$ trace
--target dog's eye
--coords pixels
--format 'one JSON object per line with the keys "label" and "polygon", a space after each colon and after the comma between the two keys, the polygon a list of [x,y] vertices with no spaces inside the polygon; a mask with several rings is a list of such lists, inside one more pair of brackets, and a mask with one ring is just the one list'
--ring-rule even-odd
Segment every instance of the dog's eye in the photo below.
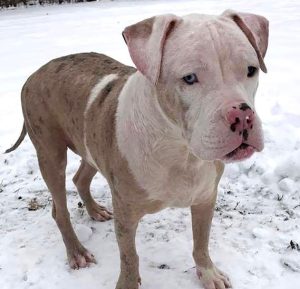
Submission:
{"label": "dog's eye", "polygon": [[197,82],[198,82],[198,78],[197,78],[196,74],[192,73],[192,74],[187,75],[183,77],[183,80],[189,85],[191,85]]}
{"label": "dog's eye", "polygon": [[248,72],[247,77],[253,77],[255,74],[257,70],[257,68],[253,66],[248,66]]}

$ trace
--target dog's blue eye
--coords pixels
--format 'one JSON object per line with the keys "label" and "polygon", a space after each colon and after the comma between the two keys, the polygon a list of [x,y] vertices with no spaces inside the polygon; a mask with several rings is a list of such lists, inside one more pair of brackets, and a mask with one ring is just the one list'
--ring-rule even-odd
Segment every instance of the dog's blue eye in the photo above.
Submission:
{"label": "dog's blue eye", "polygon": [[248,72],[247,77],[253,77],[255,74],[257,70],[257,68],[253,66],[248,66]]}
{"label": "dog's blue eye", "polygon": [[191,85],[197,82],[198,82],[198,78],[197,78],[196,74],[192,73],[192,74],[187,75],[183,77],[183,79],[187,84]]}

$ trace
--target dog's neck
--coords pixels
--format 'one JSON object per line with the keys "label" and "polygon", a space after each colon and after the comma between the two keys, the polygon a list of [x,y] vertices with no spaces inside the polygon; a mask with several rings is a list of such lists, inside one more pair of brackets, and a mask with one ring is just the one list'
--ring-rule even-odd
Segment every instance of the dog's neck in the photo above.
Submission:
{"label": "dog's neck", "polygon": [[[118,145],[121,153],[126,159],[130,168],[139,184],[146,190],[153,193],[150,198],[157,199],[165,199],[172,200],[176,203],[178,196],[182,196],[190,204],[192,200],[197,194],[190,194],[199,190],[199,172],[206,162],[197,158],[189,151],[187,143],[182,134],[182,129],[171,121],[163,112],[158,102],[157,89],[141,73],[137,72],[130,77],[119,95],[119,101],[117,111],[117,116],[116,129]],[[211,175],[215,175],[215,167],[213,163],[206,166],[209,181]],[[188,196],[182,195],[183,190],[191,195]],[[177,205],[184,202],[180,199]]]}
{"label": "dog's neck", "polygon": [[[137,156],[139,149],[143,156],[154,157],[160,154],[160,150],[164,150],[165,158],[168,155],[167,150],[171,152],[175,150],[186,151],[185,154],[189,154],[187,144],[182,135],[182,130],[167,117],[162,110],[157,99],[157,88],[146,78],[139,72],[135,72],[128,80],[120,94],[117,112],[117,134],[118,142],[121,152],[127,159],[132,158],[131,151]],[[173,159],[173,156],[169,156]]]}

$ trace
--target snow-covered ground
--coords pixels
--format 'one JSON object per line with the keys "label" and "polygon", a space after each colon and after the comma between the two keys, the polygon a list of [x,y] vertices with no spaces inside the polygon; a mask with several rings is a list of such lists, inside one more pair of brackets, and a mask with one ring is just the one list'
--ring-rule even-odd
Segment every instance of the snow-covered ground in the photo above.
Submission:
{"label": "snow-covered ground", "polygon": [[[210,247],[213,258],[218,266],[229,274],[236,289],[300,289],[300,252],[296,247],[296,243],[300,244],[300,111],[299,85],[300,45],[300,5],[298,0],[274,1],[207,1],[165,1],[122,1],[25,8],[0,11],[0,152],[4,152],[18,137],[23,122],[20,104],[20,90],[27,77],[44,63],[55,57],[77,52],[94,51],[105,53],[125,63],[132,63],[120,33],[125,26],[152,15],[166,13],[175,13],[181,15],[193,12],[217,14],[228,8],[262,14],[270,20],[270,41],[266,61],[269,73],[261,76],[260,86],[257,96],[257,109],[263,121],[266,141],[265,150],[245,162],[228,166],[222,180],[211,235]],[[70,270],[66,263],[65,249],[56,225],[51,217],[51,199],[39,172],[35,152],[28,138],[15,152],[0,157],[0,289],[63,289],[67,288],[110,289],[114,287],[119,271],[119,257],[112,222],[98,223],[91,220],[83,209],[78,207],[79,198],[71,179],[79,165],[79,158],[70,153],[67,171],[68,202],[72,220],[81,240],[96,256],[99,264],[77,271]],[[191,224],[189,209],[167,209],[157,214],[146,216],[140,224],[137,238],[143,289],[164,289],[201,288],[193,269]],[[96,199],[111,208],[111,200],[108,187],[102,176],[98,175],[93,182],[92,190]]]}

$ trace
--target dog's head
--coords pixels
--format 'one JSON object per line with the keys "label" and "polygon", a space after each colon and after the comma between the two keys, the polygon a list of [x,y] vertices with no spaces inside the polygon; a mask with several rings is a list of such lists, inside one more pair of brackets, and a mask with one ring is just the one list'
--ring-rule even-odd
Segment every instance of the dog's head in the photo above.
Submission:
{"label": "dog's head", "polygon": [[252,14],[240,13],[228,10],[220,16],[212,16],[195,14],[182,17],[178,17],[174,15],[164,15],[150,18],[128,27],[123,31],[123,36],[128,46],[131,57],[137,68],[157,89],[158,100],[163,111],[172,122],[181,127],[183,135],[186,140],[191,151],[198,157],[204,160],[215,160],[232,161],[244,159],[251,156],[254,151],[261,151],[263,147],[263,138],[261,122],[255,111],[254,98],[258,85],[259,68],[266,73],[266,68],[263,59],[267,50],[268,40],[268,22],[264,17]]}

